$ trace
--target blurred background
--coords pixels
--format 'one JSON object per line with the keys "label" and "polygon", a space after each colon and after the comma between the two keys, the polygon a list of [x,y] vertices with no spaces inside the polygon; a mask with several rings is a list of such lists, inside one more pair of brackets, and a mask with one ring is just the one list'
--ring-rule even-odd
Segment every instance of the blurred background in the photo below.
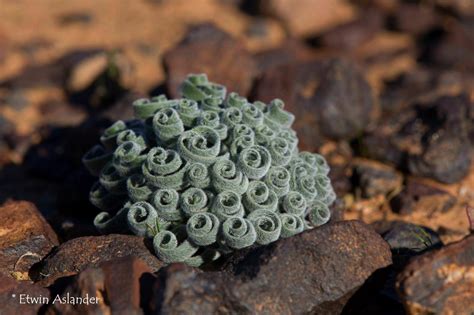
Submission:
{"label": "blurred background", "polygon": [[471,164],[474,139],[474,0],[421,0],[417,1],[387,0],[261,0],[140,0],[132,1],[92,0],[44,0],[38,1],[0,0],[0,204],[9,199],[32,200],[64,240],[81,235],[94,234],[92,219],[97,212],[88,202],[88,192],[93,180],[81,165],[81,157],[98,139],[100,132],[114,120],[132,118],[131,102],[137,98],[164,93],[177,98],[178,83],[190,72],[206,72],[211,80],[222,83],[252,100],[268,101],[281,97],[297,118],[295,126],[300,138],[300,149],[319,152],[326,156],[332,167],[331,176],[340,199],[334,212],[347,219],[359,218],[382,229],[384,221],[403,220],[426,226],[437,232],[444,241],[458,240],[469,231],[465,206],[474,203],[474,170]]}

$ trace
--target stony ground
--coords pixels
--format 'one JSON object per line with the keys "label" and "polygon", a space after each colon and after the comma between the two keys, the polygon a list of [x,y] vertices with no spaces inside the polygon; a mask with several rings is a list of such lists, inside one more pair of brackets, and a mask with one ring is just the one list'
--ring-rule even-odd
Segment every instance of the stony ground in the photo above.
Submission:
{"label": "stony ground", "polygon": [[[474,161],[474,2],[467,0],[398,1],[394,0],[270,0],[266,1],[236,0],[43,1],[0,1],[0,314],[247,314],[473,314],[474,304]],[[330,174],[338,196],[330,224],[284,241],[239,252],[201,270],[177,264],[164,266],[140,237],[125,235],[98,236],[91,222],[97,210],[86,200],[93,180],[80,164],[81,155],[96,142],[101,131],[113,120],[131,118],[131,102],[138,97],[163,93],[176,97],[178,83],[190,72],[202,72],[252,100],[283,99],[297,118],[296,123],[301,149],[323,153],[332,166]],[[44,297],[90,295],[101,297],[99,305],[19,305],[18,292]]]}

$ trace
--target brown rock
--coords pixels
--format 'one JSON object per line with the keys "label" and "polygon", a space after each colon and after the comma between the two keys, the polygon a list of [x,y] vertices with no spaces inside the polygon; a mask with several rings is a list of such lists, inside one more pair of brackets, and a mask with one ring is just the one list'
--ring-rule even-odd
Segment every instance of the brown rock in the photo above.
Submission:
{"label": "brown rock", "polygon": [[393,167],[373,160],[358,159],[354,161],[355,175],[357,181],[361,189],[363,197],[366,197],[370,198],[380,194],[387,195],[390,193],[396,193],[401,190],[403,178],[400,172],[396,171]]}
{"label": "brown rock", "polygon": [[160,270],[158,275],[159,279],[155,284],[152,311],[156,314],[213,314],[217,313],[260,314],[340,314],[344,305],[351,296],[375,270],[391,264],[391,256],[389,247],[375,231],[358,221],[344,221],[330,224],[272,244],[236,254],[224,271],[207,273],[182,265],[174,264]]}
{"label": "brown rock", "polygon": [[47,222],[32,203],[24,201],[11,201],[4,204],[0,209],[0,272],[22,280],[29,279],[29,273],[31,266],[43,259],[54,247],[58,245],[58,240],[55,233]]}
{"label": "brown rock", "polygon": [[71,281],[60,294],[61,298],[67,298],[68,295],[72,297],[81,297],[98,298],[91,304],[57,304],[51,305],[46,314],[138,314],[143,314],[142,305],[145,305],[151,294],[151,287],[154,277],[150,268],[146,263],[139,259],[130,256],[119,259],[102,263],[99,268],[87,268],[78,275],[69,280]]}
{"label": "brown rock", "polygon": [[429,31],[438,23],[438,17],[435,12],[434,8],[428,5],[421,5],[413,3],[402,3],[398,8],[395,14],[395,21],[397,28],[403,32],[407,33],[411,33],[415,35],[420,35]]}
{"label": "brown rock", "polygon": [[427,214],[429,216],[437,212],[445,212],[455,205],[456,201],[456,197],[444,190],[414,178],[409,178],[404,189],[396,196],[392,199],[391,204],[392,210],[397,213],[404,215],[410,214],[416,212]]}
{"label": "brown rock", "polygon": [[470,235],[461,241],[446,246],[438,250],[427,253],[411,261],[404,270],[397,278],[397,288],[406,308],[410,314],[457,314],[455,315],[471,314],[474,307],[474,235]]}
{"label": "brown rock", "polygon": [[169,96],[174,98],[179,97],[179,86],[189,73],[206,73],[211,81],[217,82],[226,86],[229,91],[235,91],[241,95],[246,96],[250,90],[256,70],[256,65],[249,52],[245,49],[243,45],[226,33],[211,25],[205,24],[191,29],[180,44],[166,53],[163,59],[167,74],[167,85]]}
{"label": "brown rock", "polygon": [[[301,0],[297,1],[285,0],[270,0],[268,1],[262,1],[262,11],[266,14],[274,16],[283,22],[288,30],[293,34],[300,36],[305,36],[317,33],[330,28],[334,26],[351,20],[355,15],[355,8],[346,1],[338,0],[329,1],[321,0]],[[315,12],[320,12],[323,14],[319,14],[315,18]]]}
{"label": "brown rock", "polygon": [[50,296],[50,292],[46,289],[39,286],[31,284],[25,281],[15,281],[10,277],[0,273],[0,314],[5,315],[15,314],[34,315],[38,314],[38,312],[46,303]]}
{"label": "brown rock", "polygon": [[379,11],[373,10],[368,10],[362,13],[358,18],[347,23],[342,24],[330,29],[321,36],[320,40],[323,45],[332,48],[340,50],[348,50],[356,48],[365,42],[373,38],[382,27],[383,17]]}
{"label": "brown rock", "polygon": [[38,270],[37,280],[41,280],[42,285],[48,286],[54,282],[58,278],[72,274],[76,274],[89,267],[95,267],[99,265],[103,262],[126,256],[134,256],[143,260],[149,267],[153,271],[158,270],[162,264],[145,243],[143,238],[136,236],[111,234],[106,236],[97,236],[76,238],[62,244],[49,256],[44,260]]}
{"label": "brown rock", "polygon": [[298,134],[300,141],[300,148],[307,150],[316,150],[322,143],[322,136],[338,139],[351,139],[364,130],[372,119],[376,108],[371,89],[361,73],[353,63],[340,59],[325,61],[315,61],[281,66],[266,71],[256,85],[254,98],[267,102],[274,98],[282,98],[287,105],[287,109],[295,114],[296,118],[294,127]]}

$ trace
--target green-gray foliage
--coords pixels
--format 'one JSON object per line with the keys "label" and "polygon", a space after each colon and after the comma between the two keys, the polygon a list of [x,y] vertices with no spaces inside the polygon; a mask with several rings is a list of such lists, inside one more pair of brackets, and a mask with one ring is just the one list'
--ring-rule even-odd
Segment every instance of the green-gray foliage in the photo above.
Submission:
{"label": "green-gray foliage", "polygon": [[182,99],[168,100],[164,95],[135,101],[133,107],[136,119],[127,122],[118,121],[105,130],[100,139],[101,143],[85,154],[83,161],[88,170],[99,179],[90,192],[90,201],[102,211],[93,222],[102,233],[118,233],[131,232],[137,235],[152,238],[157,256],[165,262],[185,262],[194,266],[216,259],[223,253],[257,244],[267,244],[326,223],[330,217],[329,206],[336,197],[328,177],[329,167],[321,155],[308,152],[299,152],[297,135],[291,127],[295,117],[285,110],[282,100],[276,99],[267,105],[259,101],[252,103],[235,93],[226,94],[226,87],[208,81],[206,75],[189,75],[181,87]]}

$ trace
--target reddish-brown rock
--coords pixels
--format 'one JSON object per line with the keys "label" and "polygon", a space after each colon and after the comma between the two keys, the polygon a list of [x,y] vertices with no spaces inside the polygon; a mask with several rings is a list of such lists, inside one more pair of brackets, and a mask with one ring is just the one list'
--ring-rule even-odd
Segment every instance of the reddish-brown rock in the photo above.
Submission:
{"label": "reddish-brown rock", "polygon": [[24,315],[36,315],[42,306],[47,303],[51,293],[48,290],[37,285],[31,284],[25,281],[17,281],[6,275],[0,273],[0,314],[5,315],[21,314]]}
{"label": "reddish-brown rock", "polygon": [[327,1],[325,0],[300,0],[296,1],[286,0],[269,0],[261,2],[263,12],[276,17],[282,21],[290,32],[296,35],[305,36],[320,32],[341,23],[351,20],[355,15],[355,8],[346,1],[338,0]]}
{"label": "reddish-brown rock", "polygon": [[391,200],[391,206],[393,211],[398,213],[404,215],[416,212],[422,213],[429,215],[438,212],[445,212],[455,205],[456,201],[456,197],[452,195],[448,192],[442,189],[429,184],[415,178],[409,178],[403,190]]}
{"label": "reddish-brown rock", "polygon": [[129,256],[119,259],[102,263],[98,268],[87,268],[78,275],[70,279],[70,282],[59,295],[62,298],[69,296],[97,298],[94,303],[88,304],[55,304],[50,306],[45,314],[121,314],[126,315],[139,314],[143,314],[142,306],[145,306],[151,294],[151,288],[154,278],[152,271],[148,265],[138,258]]}
{"label": "reddish-brown rock", "polygon": [[246,96],[250,90],[254,76],[256,73],[256,65],[251,55],[241,43],[226,33],[211,25],[205,24],[191,29],[180,44],[165,54],[164,59],[164,64],[167,74],[167,85],[169,96],[174,98],[179,97],[179,86],[189,73],[206,73],[211,81],[225,85],[229,91],[234,91],[244,96]]}
{"label": "reddish-brown rock", "polygon": [[400,172],[397,171],[392,167],[374,160],[358,159],[354,161],[355,175],[364,197],[373,197],[379,194],[387,195],[391,193],[396,193],[400,191],[402,186],[403,178]]}
{"label": "reddish-brown rock", "polygon": [[461,241],[448,245],[438,250],[427,253],[411,261],[397,279],[397,289],[402,299],[409,314],[448,314],[465,315],[472,314],[474,307],[474,235],[470,235]]}
{"label": "reddish-brown rock", "polygon": [[133,256],[142,259],[149,267],[152,271],[156,271],[160,268],[162,264],[145,243],[145,240],[141,237],[136,236],[111,234],[106,236],[97,236],[76,238],[62,244],[49,256],[44,260],[38,270],[38,278],[44,286],[48,286],[54,282],[58,278],[71,275],[76,274],[89,267],[97,267],[103,262],[127,256]]}
{"label": "reddish-brown rock", "polygon": [[0,208],[0,272],[23,280],[29,279],[29,273],[31,266],[43,259],[54,247],[58,245],[58,240],[55,233],[47,222],[32,203],[24,201],[9,201]]}
{"label": "reddish-brown rock", "polygon": [[391,256],[389,246],[375,231],[359,221],[344,221],[330,224],[269,245],[236,253],[224,270],[217,272],[204,272],[179,264],[173,264],[160,270],[158,274],[158,280],[155,285],[152,308],[153,314],[213,314],[217,313],[262,314],[340,314],[346,302],[351,296],[375,270],[391,265]]}

